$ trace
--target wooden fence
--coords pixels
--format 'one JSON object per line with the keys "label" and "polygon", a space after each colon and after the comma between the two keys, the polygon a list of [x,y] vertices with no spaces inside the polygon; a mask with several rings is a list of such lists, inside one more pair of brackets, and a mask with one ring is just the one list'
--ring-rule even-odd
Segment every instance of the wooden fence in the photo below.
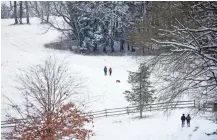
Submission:
{"label": "wooden fence", "polygon": [[[192,108],[196,107],[195,101],[194,100],[192,101],[185,101],[173,102],[169,104],[165,103],[147,104],[143,106],[143,112],[151,111],[155,111],[169,109],[187,108]],[[90,113],[93,117],[94,118],[98,118],[112,116],[128,114],[137,113],[141,110],[139,110],[140,106],[126,106],[128,107],[114,108],[110,109],[106,109],[98,111],[90,112]]]}
{"label": "wooden fence", "polygon": [[[94,118],[99,118],[113,116],[128,114],[128,115],[133,113],[137,113],[141,110],[139,110],[140,106],[129,106],[125,107],[115,108],[109,109],[105,109],[103,110],[86,113],[82,113],[82,115],[86,115],[87,114]],[[152,111],[156,111],[170,109],[186,108],[190,108],[199,107],[195,104],[195,100],[191,100],[193,101],[183,101],[167,103],[163,103],[147,104],[143,106],[143,112]],[[17,120],[18,121],[25,121],[28,119],[18,119],[13,122],[3,121],[1,121],[1,128],[4,128],[13,127]]]}

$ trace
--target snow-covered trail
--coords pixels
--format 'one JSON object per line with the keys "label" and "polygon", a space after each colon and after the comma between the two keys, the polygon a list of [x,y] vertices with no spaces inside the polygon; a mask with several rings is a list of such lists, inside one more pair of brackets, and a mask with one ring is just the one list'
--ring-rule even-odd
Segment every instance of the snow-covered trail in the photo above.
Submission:
{"label": "snow-covered trail", "polygon": [[[45,44],[58,39],[59,34],[56,30],[51,30],[45,33],[46,25],[40,25],[36,19],[31,19],[31,25],[22,25],[10,26],[9,24],[13,23],[13,20],[1,20],[1,34],[2,38],[1,47],[1,74],[2,78],[1,81],[2,111],[1,116],[4,121],[4,110],[8,109],[7,100],[3,98],[3,94],[14,100],[15,102],[20,104],[24,100],[20,93],[14,88],[17,84],[15,80],[15,77],[19,69],[26,69],[30,66],[42,63],[47,56],[54,56],[58,59],[61,60],[65,59],[68,63],[69,71],[78,75],[76,76],[83,81],[84,88],[80,89],[81,94],[78,96],[72,98],[72,99],[86,104],[88,110],[101,110],[107,108],[123,107],[129,105],[124,98],[123,92],[131,86],[127,82],[128,74],[128,70],[136,71],[138,64],[137,60],[132,58],[129,56],[116,57],[112,56],[88,56],[76,55],[70,52],[47,49],[42,46]],[[93,131],[97,134],[90,139],[92,140],[172,140],[216,140],[217,138],[213,136],[207,137],[204,132],[212,132],[217,126],[206,120],[199,118],[194,118],[192,121],[192,126],[189,128],[180,128],[180,116],[183,112],[188,113],[187,111],[181,110],[176,112],[168,118],[163,117],[161,113],[155,114],[157,113],[149,112],[145,113],[148,117],[141,120],[134,118],[137,116],[125,115],[116,117],[102,118],[94,120],[94,126]],[[104,76],[103,69],[105,65],[113,68],[113,72],[112,76]],[[122,83],[116,83],[116,80],[120,80]],[[198,130],[194,131],[197,126]]]}

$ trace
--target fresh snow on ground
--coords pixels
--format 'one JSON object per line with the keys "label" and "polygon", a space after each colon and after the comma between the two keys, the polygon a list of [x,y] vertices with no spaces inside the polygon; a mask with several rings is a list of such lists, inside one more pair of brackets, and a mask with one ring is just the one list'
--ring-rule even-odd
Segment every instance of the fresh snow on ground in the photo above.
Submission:
{"label": "fresh snow on ground", "polygon": [[[1,80],[2,102],[1,101],[2,110],[1,117],[3,121],[5,115],[4,110],[9,110],[8,101],[2,96],[5,95],[17,103],[22,104],[23,98],[19,92],[14,87],[17,85],[15,77],[19,70],[20,69],[26,69],[30,66],[42,63],[48,56],[53,56],[59,60],[66,60],[68,63],[68,67],[70,72],[77,75],[77,78],[82,80],[84,87],[80,90],[81,94],[72,98],[72,100],[86,105],[88,110],[94,111],[109,108],[124,107],[129,105],[122,94],[125,90],[130,88],[130,86],[127,82],[128,75],[128,71],[136,71],[138,64],[138,60],[128,56],[85,56],[74,54],[71,52],[47,49],[42,45],[56,40],[61,34],[52,29],[45,33],[47,25],[40,25],[38,20],[32,17],[31,21],[31,25],[18,25],[12,26],[13,20],[1,20],[2,37],[1,48],[1,74],[2,78]],[[94,125],[93,130],[95,135],[89,138],[93,140],[150,140],[216,140],[217,136],[209,136],[205,135],[205,132],[210,132],[214,131],[217,125],[198,116],[198,117],[193,118],[191,127],[189,128],[185,127],[181,128],[180,119],[181,113],[189,113],[189,110],[176,110],[171,116],[167,117],[160,112],[150,112],[144,113],[146,117],[141,120],[137,118],[138,114],[94,119]],[[103,69],[105,65],[113,68],[113,72],[112,76],[104,76]],[[120,80],[122,83],[116,83],[116,80]]]}
{"label": "fresh snow on ground", "polygon": [[[209,136],[208,138],[205,132],[212,132],[214,127],[215,129],[217,125],[202,119],[199,117],[192,118],[191,127],[181,127],[181,123],[180,116],[183,112],[183,110],[177,110],[172,115],[168,117],[161,113],[157,113],[149,112],[143,114],[146,116],[142,119],[138,118],[139,114],[120,116],[119,117],[101,118],[95,121],[95,127],[93,131],[96,133],[96,136],[93,136],[92,140],[117,140],[121,139],[126,140],[216,140],[217,136]],[[184,111],[184,113],[188,113],[188,111]]]}

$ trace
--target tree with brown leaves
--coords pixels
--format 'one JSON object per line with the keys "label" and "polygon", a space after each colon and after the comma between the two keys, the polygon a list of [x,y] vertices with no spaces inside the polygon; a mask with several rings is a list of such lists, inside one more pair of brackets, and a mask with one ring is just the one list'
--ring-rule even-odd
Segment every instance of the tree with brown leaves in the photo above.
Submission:
{"label": "tree with brown leaves", "polygon": [[17,120],[11,117],[10,120],[11,122],[15,122],[15,125],[12,131],[5,136],[6,139],[16,139],[29,140],[33,139],[48,140],[53,140],[67,138],[73,138],[81,140],[85,140],[88,134],[92,133],[92,131],[83,128],[85,124],[91,122],[92,120],[89,116],[81,115],[81,113],[77,110],[75,105],[73,103],[69,103],[67,104],[62,106],[59,110],[47,112],[44,112],[44,114],[42,117],[38,118],[21,120]]}

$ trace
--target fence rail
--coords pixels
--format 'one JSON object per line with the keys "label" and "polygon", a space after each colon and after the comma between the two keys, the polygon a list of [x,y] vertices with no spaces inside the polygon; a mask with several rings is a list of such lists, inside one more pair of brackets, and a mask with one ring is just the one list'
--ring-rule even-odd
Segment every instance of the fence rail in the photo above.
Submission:
{"label": "fence rail", "polygon": [[[82,113],[82,115],[87,115],[87,114],[94,118],[99,118],[113,116],[128,114],[128,115],[134,113],[138,113],[140,108],[140,106],[129,106],[125,107],[113,108],[101,110],[87,113]],[[169,109],[187,108],[193,108],[198,106],[195,104],[195,100],[190,100],[192,101],[183,101],[166,103],[166,102],[163,103],[147,104],[142,107],[143,108],[143,112],[151,111],[155,111]],[[1,121],[1,128],[15,127],[14,126],[14,124],[18,121],[25,121],[28,119],[18,119],[13,122],[3,121]]]}
{"label": "fence rail", "polygon": [[[194,99],[193,101],[182,101],[170,103],[171,104],[164,103],[148,104],[143,106],[143,112],[152,111],[162,110],[169,109],[186,108],[191,108],[196,107]],[[141,110],[139,110],[140,106],[129,106],[131,107],[114,108],[110,109],[106,109],[98,111],[92,112],[90,113],[93,117],[94,118],[106,117],[111,116],[121,115],[126,114],[137,113]]]}

